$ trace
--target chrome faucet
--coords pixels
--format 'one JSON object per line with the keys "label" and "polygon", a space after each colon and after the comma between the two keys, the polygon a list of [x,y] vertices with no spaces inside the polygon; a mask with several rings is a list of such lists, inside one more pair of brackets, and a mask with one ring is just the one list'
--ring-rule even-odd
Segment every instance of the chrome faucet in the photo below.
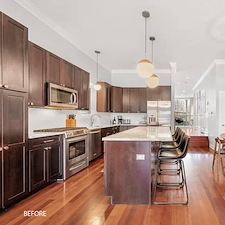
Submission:
{"label": "chrome faucet", "polygon": [[95,119],[94,119],[96,115],[98,118],[101,118],[101,116],[97,114],[93,114],[91,117],[91,126],[93,126],[95,121]]}

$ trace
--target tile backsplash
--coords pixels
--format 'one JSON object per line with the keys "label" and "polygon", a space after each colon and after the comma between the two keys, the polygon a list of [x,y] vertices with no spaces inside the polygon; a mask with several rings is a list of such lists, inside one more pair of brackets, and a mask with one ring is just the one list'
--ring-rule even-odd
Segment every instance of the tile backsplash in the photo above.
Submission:
{"label": "tile backsplash", "polygon": [[[39,129],[52,128],[61,127],[65,127],[66,115],[72,114],[76,115],[76,125],[80,127],[83,126],[90,126],[91,124],[91,115],[89,111],[69,110],[55,110],[47,109],[33,108],[29,108],[28,115],[28,125],[29,133],[30,133],[34,130]],[[110,123],[110,114],[106,113],[99,113],[97,114],[101,116],[98,120],[99,125],[109,125]]]}

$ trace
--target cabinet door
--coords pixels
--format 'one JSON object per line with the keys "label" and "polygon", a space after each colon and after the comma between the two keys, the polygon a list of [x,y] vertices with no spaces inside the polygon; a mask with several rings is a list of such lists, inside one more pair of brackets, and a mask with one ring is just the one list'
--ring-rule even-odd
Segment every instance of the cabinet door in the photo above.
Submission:
{"label": "cabinet door", "polygon": [[49,148],[48,152],[49,174],[49,181],[54,180],[58,178],[62,175],[62,155],[61,147],[60,143],[55,143],[57,144],[52,144]]}
{"label": "cabinet door", "polygon": [[60,84],[60,59],[59,57],[55,55],[50,52],[46,51],[47,67],[46,78],[46,82],[50,82],[58,84]]}
{"label": "cabinet door", "polygon": [[130,101],[129,92],[129,88],[123,88],[123,98],[122,96],[123,104],[123,112],[125,113],[130,112]]}
{"label": "cabinet door", "polygon": [[151,88],[147,87],[147,100],[150,101],[158,101],[159,97],[159,87],[153,88]]}
{"label": "cabinet door", "polygon": [[97,92],[97,112],[110,112],[110,95],[111,97],[110,91],[110,87],[111,87],[108,83],[104,82],[99,82],[97,83],[101,85],[101,89],[98,91]]}
{"label": "cabinet door", "polygon": [[123,94],[123,89],[120,87],[113,87],[115,86],[111,87],[111,111],[114,112],[123,112],[123,100],[122,98]]}
{"label": "cabinet door", "polygon": [[45,83],[46,60],[46,51],[40,47],[30,42],[29,43],[29,101],[28,99],[29,105],[42,106],[44,106],[46,102],[45,89],[44,85]]}
{"label": "cabinet door", "polygon": [[139,95],[138,88],[130,88],[129,92],[129,96],[130,100],[129,99],[130,107],[130,111],[131,113],[135,113],[139,112]]}
{"label": "cabinet door", "polygon": [[4,198],[5,206],[9,205],[20,199],[26,195],[27,189],[27,178],[26,174],[27,160],[27,153],[26,149],[27,143],[27,93],[24,93],[12,91],[3,91],[3,120],[2,124],[3,128],[3,146],[8,148],[4,148],[3,153],[3,158],[4,166],[3,164],[4,172]]}
{"label": "cabinet door", "polygon": [[81,70],[82,82],[82,98],[81,109],[87,109],[85,110],[89,109],[89,92],[90,94],[89,89],[89,73],[85,72],[87,71]]}
{"label": "cabinet door", "polygon": [[82,93],[82,82],[81,69],[77,67],[74,67],[74,77],[73,88],[78,91],[78,108],[81,109],[82,105],[82,98],[83,100]]}
{"label": "cabinet door", "polygon": [[47,165],[46,161],[47,159],[46,150],[42,147],[38,148],[29,150],[29,190],[30,192],[41,187],[46,185],[47,183]]}
{"label": "cabinet door", "polygon": [[26,92],[28,91],[28,29],[19,23],[7,16],[3,14],[1,14],[3,22],[2,37],[2,69],[1,67],[2,75],[2,84],[8,89]]}
{"label": "cabinet door", "polygon": [[66,61],[61,59],[60,62],[61,63],[60,68],[60,84],[64,86],[72,88],[73,87],[74,71],[74,66],[70,63]]}
{"label": "cabinet door", "polygon": [[138,99],[139,103],[139,111],[142,113],[146,113],[147,111],[147,89],[145,88],[139,88],[138,91],[139,91],[139,95]]}
{"label": "cabinet door", "polygon": [[159,89],[159,100],[162,101],[171,101],[171,86],[160,86]]}

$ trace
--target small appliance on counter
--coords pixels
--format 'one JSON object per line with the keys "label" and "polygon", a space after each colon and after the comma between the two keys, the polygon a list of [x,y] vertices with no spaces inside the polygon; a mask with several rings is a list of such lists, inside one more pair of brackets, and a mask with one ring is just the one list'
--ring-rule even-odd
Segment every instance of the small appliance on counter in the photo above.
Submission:
{"label": "small appliance on counter", "polygon": [[118,121],[118,124],[123,124],[123,119],[122,115],[118,115],[117,117]]}
{"label": "small appliance on counter", "polygon": [[123,124],[131,124],[131,119],[124,119],[122,120]]}

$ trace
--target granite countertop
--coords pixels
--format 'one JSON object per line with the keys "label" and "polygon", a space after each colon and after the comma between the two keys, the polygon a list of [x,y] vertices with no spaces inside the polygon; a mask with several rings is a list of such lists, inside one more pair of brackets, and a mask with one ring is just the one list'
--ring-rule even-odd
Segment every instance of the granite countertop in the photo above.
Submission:
{"label": "granite countertop", "polygon": [[[60,135],[64,133],[62,132],[30,132],[28,136],[29,139],[44,137],[52,136],[56,135]],[[146,126],[142,124],[110,124],[107,125],[93,126],[87,126],[87,128],[91,131],[98,129],[109,128],[109,127],[124,126]]]}
{"label": "granite countertop", "polygon": [[131,129],[121,132],[105,137],[101,140],[106,141],[172,141],[172,137],[171,132],[169,127],[155,126],[140,126],[132,129]]}
{"label": "granite countertop", "polygon": [[31,132],[30,134],[29,132],[28,139],[38,138],[52,136],[58,135],[62,135],[64,133],[60,132]]}

